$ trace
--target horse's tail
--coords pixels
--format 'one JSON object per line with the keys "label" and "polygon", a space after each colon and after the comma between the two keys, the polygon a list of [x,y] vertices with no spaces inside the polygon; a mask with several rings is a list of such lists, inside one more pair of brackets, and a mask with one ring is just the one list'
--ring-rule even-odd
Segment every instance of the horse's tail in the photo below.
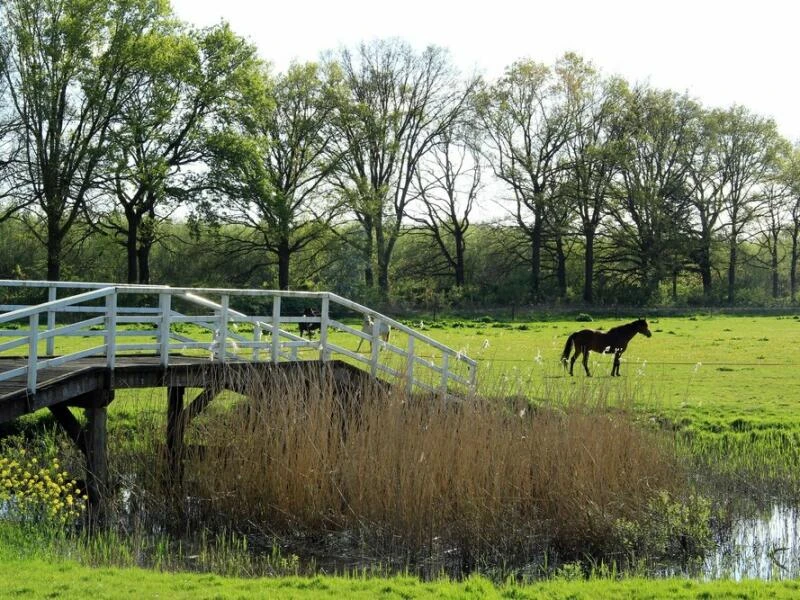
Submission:
{"label": "horse's tail", "polygon": [[561,357],[561,361],[565,363],[569,357],[573,343],[574,338],[576,334],[572,333],[568,338],[565,345],[564,350]]}

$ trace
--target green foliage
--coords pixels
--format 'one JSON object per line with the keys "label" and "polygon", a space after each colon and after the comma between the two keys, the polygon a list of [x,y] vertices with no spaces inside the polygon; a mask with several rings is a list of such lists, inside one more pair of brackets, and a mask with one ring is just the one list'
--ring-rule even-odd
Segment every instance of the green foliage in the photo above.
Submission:
{"label": "green foliage", "polygon": [[576,318],[575,320],[579,322],[592,322],[593,318],[587,313],[580,313]]}
{"label": "green foliage", "polygon": [[637,560],[644,559],[658,563],[675,562],[685,565],[689,562],[700,559],[713,548],[714,542],[710,526],[711,520],[711,503],[701,496],[693,495],[685,500],[674,499],[668,492],[661,492],[649,501],[642,518],[635,521],[624,519],[617,520],[614,525],[614,534],[619,544],[625,549],[631,563],[635,564]]}

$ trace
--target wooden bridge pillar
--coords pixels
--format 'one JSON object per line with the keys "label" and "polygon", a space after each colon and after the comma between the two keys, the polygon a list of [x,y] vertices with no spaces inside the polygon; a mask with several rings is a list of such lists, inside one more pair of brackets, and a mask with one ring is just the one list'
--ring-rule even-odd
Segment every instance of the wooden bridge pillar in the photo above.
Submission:
{"label": "wooden bridge pillar", "polygon": [[84,409],[86,420],[86,436],[87,488],[91,511],[98,520],[104,520],[108,495],[107,430],[107,403],[101,401]]}
{"label": "wooden bridge pillar", "polygon": [[104,519],[108,494],[107,431],[107,406],[114,392],[107,389],[98,389],[72,399],[68,404],[83,408],[87,423],[83,427],[70,411],[66,403],[50,406],[50,410],[60,425],[83,454],[86,462],[85,482],[92,519],[100,521]]}
{"label": "wooden bridge pillar", "polygon": [[181,484],[183,475],[182,463],[185,425],[184,406],[185,387],[179,386],[168,386],[167,422],[166,443],[170,483]]}

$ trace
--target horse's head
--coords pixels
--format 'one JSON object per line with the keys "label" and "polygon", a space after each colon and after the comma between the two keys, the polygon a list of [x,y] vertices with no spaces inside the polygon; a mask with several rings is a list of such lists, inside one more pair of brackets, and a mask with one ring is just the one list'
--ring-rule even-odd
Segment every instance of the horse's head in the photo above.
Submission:
{"label": "horse's head", "polygon": [[636,321],[637,329],[637,333],[643,334],[647,337],[651,337],[653,335],[649,329],[646,319],[643,318]]}

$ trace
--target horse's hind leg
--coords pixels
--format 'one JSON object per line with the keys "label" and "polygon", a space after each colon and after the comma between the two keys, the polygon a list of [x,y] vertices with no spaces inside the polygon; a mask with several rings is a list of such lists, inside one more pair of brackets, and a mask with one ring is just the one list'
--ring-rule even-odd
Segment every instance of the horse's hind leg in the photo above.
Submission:
{"label": "horse's hind leg", "polygon": [[588,348],[586,348],[583,353],[583,358],[582,363],[585,370],[587,376],[591,378],[591,375],[588,366],[588,361],[590,352]]}
{"label": "horse's hind leg", "polygon": [[611,376],[620,376],[619,370],[620,366],[620,352],[615,352],[614,355],[612,367]]}

